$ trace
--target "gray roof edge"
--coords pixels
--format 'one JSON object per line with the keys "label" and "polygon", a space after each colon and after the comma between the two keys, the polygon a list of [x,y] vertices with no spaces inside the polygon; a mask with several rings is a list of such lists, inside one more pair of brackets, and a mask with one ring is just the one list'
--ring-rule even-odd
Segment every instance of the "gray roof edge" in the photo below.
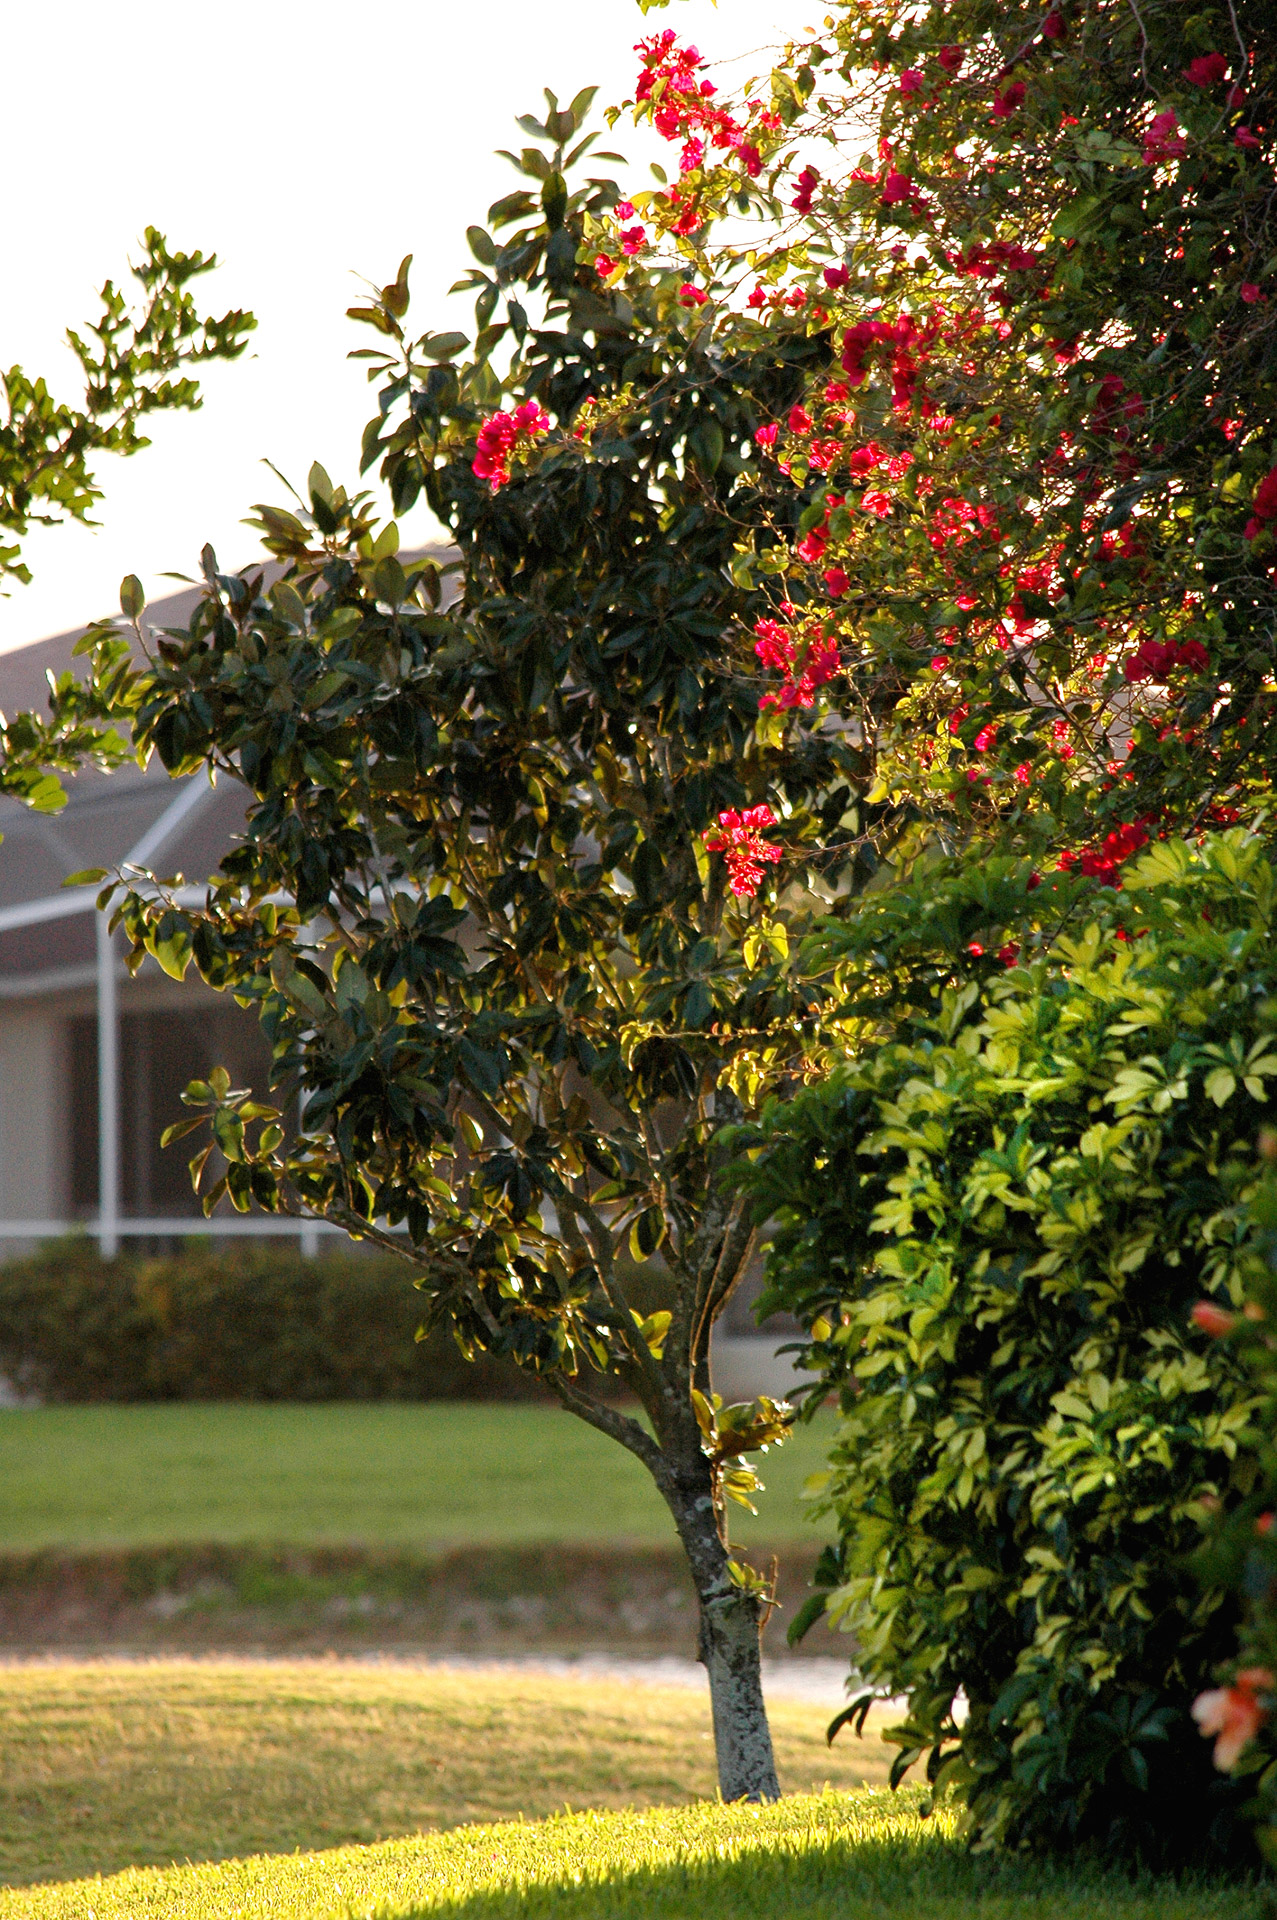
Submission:
{"label": "gray roof edge", "polygon": [[[33,642],[0,655],[0,710],[10,717],[20,711],[45,708],[47,693],[46,672],[60,673],[75,665],[74,646],[90,628],[86,624]],[[147,626],[159,628],[186,625],[204,589],[202,582],[196,583],[147,604],[145,616]],[[410,562],[425,558],[446,561],[456,556],[456,549],[444,541],[406,550],[401,557]],[[240,573],[262,564],[269,579],[284,571],[278,563],[267,559],[263,561],[250,560]]]}

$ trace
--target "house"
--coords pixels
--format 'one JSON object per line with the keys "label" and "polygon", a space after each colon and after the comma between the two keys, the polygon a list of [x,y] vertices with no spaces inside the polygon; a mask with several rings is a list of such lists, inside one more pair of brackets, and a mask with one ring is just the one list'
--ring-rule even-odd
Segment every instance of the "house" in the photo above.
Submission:
{"label": "house", "polygon": [[[134,978],[123,965],[123,944],[95,909],[96,886],[65,888],[66,877],[79,870],[127,863],[201,882],[214,870],[244,822],[244,794],[230,781],[214,787],[203,774],[173,781],[156,761],[145,771],[130,766],[108,775],[89,769],[67,782],[69,802],[59,815],[37,814],[15,800],[0,803],[0,1257],[79,1226],[94,1233],[109,1256],[124,1238],[160,1244],[188,1231],[200,1214],[182,1153],[159,1148],[163,1127],[183,1115],[179,1094],[190,1079],[222,1063],[238,1082],[265,1090],[269,1053],[254,1018],[192,976],[179,984],[148,960]],[[0,706],[7,714],[45,704],[45,673],[66,670],[78,633],[68,633],[0,657]],[[200,1231],[299,1233],[297,1223],[241,1218],[228,1210]],[[191,589],[154,604],[149,613],[157,626],[186,623],[198,594]]]}

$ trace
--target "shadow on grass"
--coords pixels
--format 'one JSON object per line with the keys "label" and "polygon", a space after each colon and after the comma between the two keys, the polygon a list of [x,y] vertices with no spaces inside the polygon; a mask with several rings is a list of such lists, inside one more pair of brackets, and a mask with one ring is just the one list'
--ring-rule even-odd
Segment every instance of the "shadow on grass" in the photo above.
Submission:
{"label": "shadow on grass", "polygon": [[972,1856],[962,1845],[928,1829],[921,1837],[871,1841],[816,1833],[780,1838],[767,1846],[722,1847],[718,1859],[701,1853],[682,1861],[594,1875],[587,1870],[563,1880],[488,1890],[394,1912],[394,1920],[761,1920],[999,1920],[1270,1920],[1277,1920],[1272,1893],[1252,1877],[1168,1879]]}

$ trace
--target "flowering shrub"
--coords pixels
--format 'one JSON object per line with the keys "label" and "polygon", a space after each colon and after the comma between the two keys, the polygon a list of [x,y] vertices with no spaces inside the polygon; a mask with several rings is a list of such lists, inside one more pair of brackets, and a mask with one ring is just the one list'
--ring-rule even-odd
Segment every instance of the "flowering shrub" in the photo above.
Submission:
{"label": "flowering shrub", "polygon": [[[1216,1771],[1189,1714],[1194,1697],[1235,1647],[1237,1609],[1217,1581],[1201,1589],[1188,1566],[1217,1502],[1258,1512],[1250,1432],[1257,1396],[1229,1342],[1205,1341],[1189,1320],[1199,1294],[1232,1325],[1247,1258],[1235,1206],[1277,1075],[1277,1036],[1263,1009],[1277,985],[1274,876],[1255,844],[1236,834],[1151,847],[1127,866],[1124,890],[1093,897],[1066,878],[1033,889],[1076,929],[1027,967],[968,957],[1031,905],[1022,866],[938,876],[863,913],[855,956],[834,955],[842,1001],[883,1039],[741,1138],[761,1155],[741,1168],[761,1217],[779,1221],[762,1309],[796,1312],[808,1332],[801,1359],[819,1375],[810,1405],[836,1391],[843,1418],[817,1508],[834,1514],[840,1533],[799,1631],[823,1614],[854,1639],[856,1667],[870,1696],[905,1696],[898,1768],[926,1753],[930,1779],[964,1803],[967,1830],[981,1845],[1098,1846],[1124,1857],[1187,1858],[1224,1845],[1240,1791]],[[1267,1704],[1261,1665],[1277,1668],[1276,1622],[1262,1651],[1248,1644],[1240,1677],[1196,1708],[1232,1752]],[[1256,1542],[1274,1592],[1277,1540]]]}
{"label": "flowering shrub", "polygon": [[[824,349],[804,396],[755,436],[764,490],[736,564],[767,602],[758,619],[785,626],[794,652],[815,630],[840,667],[810,704],[853,712],[866,756],[860,820],[890,846],[896,821],[919,822],[905,842],[1039,847],[1049,839],[1110,880],[1145,837],[1266,806],[1272,783],[1272,730],[1258,724],[1272,663],[1265,636],[1277,621],[1277,337],[1265,313],[1277,243],[1272,147],[1277,30],[1262,4],[1087,8],[962,0],[854,2],[834,9],[817,41],[794,47],[769,79],[726,101],[712,89],[702,56],[667,31],[643,43],[635,110],[672,141],[700,140],[696,162],[675,184],[641,194],[650,273],[664,256],[697,266],[725,353],[767,334],[780,352],[800,338]],[[760,219],[748,251],[714,240],[715,221],[750,204]],[[799,728],[806,703],[762,686],[765,725]],[[756,143],[763,171],[741,180],[737,140]],[[863,155],[865,125],[877,131],[876,154]]]}
{"label": "flowering shrub", "polygon": [[1211,1740],[1215,1767],[1254,1792],[1248,1810],[1256,1821],[1257,1838],[1268,1861],[1277,1865],[1277,1519],[1277,1347],[1272,1330],[1277,1323],[1277,1133],[1268,1125],[1258,1133],[1259,1165],[1235,1211],[1236,1230],[1243,1239],[1246,1285],[1240,1312],[1213,1299],[1199,1300],[1190,1317],[1212,1348],[1221,1348],[1248,1371],[1258,1401],[1251,1438],[1260,1466],[1254,1482],[1220,1507],[1213,1535],[1197,1561],[1204,1583],[1229,1587],[1241,1604],[1240,1643],[1223,1658],[1214,1685],[1203,1688],[1192,1708],[1201,1733]]}

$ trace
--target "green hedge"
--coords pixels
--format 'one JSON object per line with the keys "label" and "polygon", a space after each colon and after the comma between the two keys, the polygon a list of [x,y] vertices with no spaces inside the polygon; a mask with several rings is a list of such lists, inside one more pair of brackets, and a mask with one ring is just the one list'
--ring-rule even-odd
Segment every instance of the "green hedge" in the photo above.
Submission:
{"label": "green hedge", "polygon": [[822,1573],[827,1611],[852,1635],[858,1671],[872,1692],[906,1696],[901,1761],[929,1752],[931,1777],[959,1794],[978,1843],[1070,1849],[1084,1842],[1130,1858],[1183,1859],[1225,1846],[1241,1790],[1216,1774],[1189,1712],[1196,1693],[1236,1650],[1237,1602],[1218,1585],[1200,1588],[1190,1566],[1215,1505],[1244,1503],[1258,1471],[1249,1436],[1256,1391],[1228,1342],[1211,1342],[1189,1319],[1198,1297],[1241,1304],[1248,1229],[1236,1210],[1254,1176],[1253,1144],[1277,1088],[1277,885],[1257,846],[1236,834],[1157,846],[1087,904],[1094,916],[1029,964],[1010,968],[958,951],[935,969],[934,1000],[897,1021],[895,1036],[767,1118],[748,1174],[762,1211],[780,1220],[761,1310],[788,1309],[810,1330],[804,1362],[841,1395],[842,1417],[825,1494],[841,1536]]}
{"label": "green hedge", "polygon": [[392,1256],[329,1254],[310,1261],[283,1249],[251,1247],[216,1252],[196,1244],[175,1258],[101,1258],[92,1242],[78,1238],[49,1244],[38,1255],[0,1266],[0,1372],[18,1389],[55,1402],[194,1400],[526,1399],[542,1397],[544,1390],[511,1363],[484,1356],[468,1362],[446,1333],[415,1341],[422,1308],[408,1268]]}

